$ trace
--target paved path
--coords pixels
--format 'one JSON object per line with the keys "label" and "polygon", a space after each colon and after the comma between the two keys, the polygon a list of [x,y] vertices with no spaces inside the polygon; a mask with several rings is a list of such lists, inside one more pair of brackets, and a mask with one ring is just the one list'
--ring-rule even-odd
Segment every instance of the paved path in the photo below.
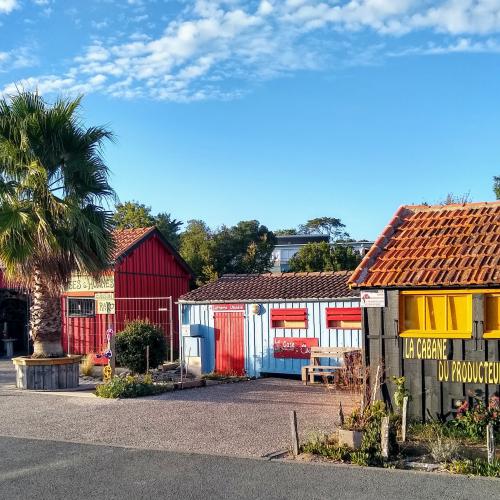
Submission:
{"label": "paved path", "polygon": [[140,499],[144,498],[201,499],[221,498],[238,499],[327,499],[336,498],[361,500],[368,499],[401,500],[401,498],[430,500],[479,498],[483,500],[499,499],[500,481],[492,479],[367,468],[259,460],[209,456],[201,454],[167,453],[154,451],[0,437],[0,497],[11,500],[30,498],[49,499]]}
{"label": "paved path", "polygon": [[[12,386],[12,366],[2,362],[0,366],[0,416],[0,436],[25,437],[86,443],[105,443],[118,446],[240,456],[258,457],[289,447],[289,412],[293,409],[298,411],[299,430],[303,439],[312,432],[320,430],[332,430],[338,418],[338,399],[321,387],[305,387],[299,381],[282,379],[264,379],[174,392],[155,397],[126,400],[109,400],[97,398],[89,393],[76,392],[59,395],[14,390]],[[345,412],[356,402],[351,396],[341,395]]]}

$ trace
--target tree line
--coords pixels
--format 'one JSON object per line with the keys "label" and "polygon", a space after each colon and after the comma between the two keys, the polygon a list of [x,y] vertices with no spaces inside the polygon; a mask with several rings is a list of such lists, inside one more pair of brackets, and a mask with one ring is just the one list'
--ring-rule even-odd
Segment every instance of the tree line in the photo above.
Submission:
{"label": "tree line", "polygon": [[187,221],[186,225],[165,212],[153,214],[150,207],[135,201],[128,201],[117,204],[113,217],[114,228],[120,229],[156,226],[192,268],[198,285],[212,281],[225,274],[260,273],[268,272],[274,264],[272,256],[277,241],[276,236],[291,234],[322,234],[327,236],[329,241],[305,244],[290,262],[290,270],[294,272],[336,271],[354,269],[361,258],[348,246],[349,235],[340,219],[331,217],[324,217],[312,219],[296,228],[272,231],[256,220],[241,221],[233,226],[223,225],[217,228],[210,228],[204,221],[196,219]]}

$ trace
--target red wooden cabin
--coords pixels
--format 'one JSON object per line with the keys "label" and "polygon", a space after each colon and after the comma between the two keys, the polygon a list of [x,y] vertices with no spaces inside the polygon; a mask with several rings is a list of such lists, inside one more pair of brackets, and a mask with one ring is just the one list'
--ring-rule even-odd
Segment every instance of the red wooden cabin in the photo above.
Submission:
{"label": "red wooden cabin", "polygon": [[116,332],[121,331],[127,322],[136,319],[146,319],[158,325],[164,332],[168,342],[177,352],[178,342],[178,311],[175,303],[179,297],[189,291],[192,272],[186,263],[155,227],[133,229],[115,230],[116,247],[113,265],[108,272],[97,282],[89,276],[81,276],[75,275],[62,297],[63,323],[63,348],[65,352],[73,354],[101,353],[106,345],[106,332],[110,327]]}

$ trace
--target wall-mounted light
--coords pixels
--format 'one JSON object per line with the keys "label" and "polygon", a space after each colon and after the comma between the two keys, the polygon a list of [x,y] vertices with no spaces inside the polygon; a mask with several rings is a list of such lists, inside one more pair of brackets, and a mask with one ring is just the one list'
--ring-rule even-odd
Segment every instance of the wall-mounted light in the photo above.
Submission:
{"label": "wall-mounted light", "polygon": [[261,305],[259,304],[252,304],[250,309],[252,314],[256,315],[260,315],[261,313]]}

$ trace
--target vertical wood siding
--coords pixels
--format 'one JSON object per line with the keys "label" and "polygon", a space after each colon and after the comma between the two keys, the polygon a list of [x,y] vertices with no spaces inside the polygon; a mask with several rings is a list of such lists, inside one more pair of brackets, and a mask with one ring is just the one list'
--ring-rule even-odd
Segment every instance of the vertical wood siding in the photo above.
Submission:
{"label": "vertical wood siding", "polygon": [[[337,301],[313,302],[258,302],[261,306],[261,314],[255,315],[250,312],[250,304],[246,304],[244,325],[245,333],[245,370],[248,376],[259,376],[264,373],[287,374],[299,375],[302,366],[308,364],[309,360],[288,358],[274,358],[273,346],[275,337],[317,338],[321,347],[361,347],[361,330],[326,328],[326,307],[360,307],[359,299],[347,299]],[[181,304],[179,308],[182,324],[200,325],[201,334],[204,338],[203,367],[204,372],[214,371],[215,365],[215,335],[214,314],[209,304]],[[276,328],[271,328],[271,316],[270,311],[274,308],[308,308],[308,328],[304,329]],[[334,364],[335,360],[325,359],[322,362]]]}
{"label": "vertical wood siding", "polygon": [[[377,367],[380,363],[384,368],[385,382],[382,386],[382,397],[391,404],[395,388],[390,376],[405,376],[407,386],[412,396],[409,406],[409,416],[420,420],[450,417],[456,409],[453,405],[453,400],[467,400],[475,396],[486,399],[500,392],[500,385],[480,383],[440,382],[438,378],[438,360],[403,359],[404,340],[398,334],[399,310],[399,290],[387,290],[387,306],[383,308],[370,308],[364,311],[364,336],[366,363],[370,366],[371,379],[374,380]],[[464,361],[500,361],[500,340],[492,339],[483,339],[480,334],[477,339],[447,339],[450,355],[449,360]],[[473,321],[482,324],[482,306],[479,295],[474,297]]]}
{"label": "vertical wood siding", "polygon": [[[158,308],[159,301],[137,300],[128,302],[124,299],[166,297],[172,296],[173,302],[172,320],[173,326],[174,349],[178,350],[178,308],[174,305],[181,295],[188,292],[190,288],[190,276],[155,234],[134,249],[115,265],[115,299],[116,315],[99,315],[89,318],[66,318],[66,299],[62,297],[63,311],[63,350],[76,354],[85,354],[91,351],[100,353],[106,341],[106,330],[110,324],[115,324],[120,329],[130,315],[132,310],[134,318],[146,318],[164,325],[169,325],[169,312],[151,312],[153,307]],[[93,296],[95,292],[89,292],[88,296]]]}

